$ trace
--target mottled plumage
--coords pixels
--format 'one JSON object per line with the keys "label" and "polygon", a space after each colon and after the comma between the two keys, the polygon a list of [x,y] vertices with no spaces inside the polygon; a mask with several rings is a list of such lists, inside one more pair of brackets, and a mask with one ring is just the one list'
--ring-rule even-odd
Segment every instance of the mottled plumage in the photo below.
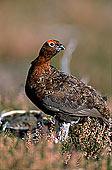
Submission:
{"label": "mottled plumage", "polygon": [[60,71],[54,67],[50,65],[50,59],[57,54],[60,50],[64,50],[64,46],[58,41],[54,40],[50,40],[45,43],[44,44],[40,51],[39,56],[32,62],[28,75],[25,88],[26,93],[30,100],[39,108],[47,114],[52,115],[56,115],[56,119],[63,122],[69,122],[77,120],[80,116],[81,118],[86,117],[95,117],[102,118],[102,120],[108,124],[109,116],[110,118],[110,113],[108,107],[106,103],[100,95],[91,87],[87,85],[86,85],[75,77]]}

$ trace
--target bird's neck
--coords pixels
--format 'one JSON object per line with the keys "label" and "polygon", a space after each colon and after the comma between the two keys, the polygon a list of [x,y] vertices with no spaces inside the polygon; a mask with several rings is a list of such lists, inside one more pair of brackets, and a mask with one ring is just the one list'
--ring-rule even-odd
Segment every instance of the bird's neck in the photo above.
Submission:
{"label": "bird's neck", "polygon": [[50,72],[50,60],[46,61],[45,57],[41,56],[37,57],[34,61],[32,61],[31,65],[32,63],[33,70],[35,73],[39,75],[42,74],[49,72]]}
{"label": "bird's neck", "polygon": [[34,60],[33,60],[31,64],[34,65],[39,65],[37,66],[45,65],[48,64],[46,65],[50,64],[50,59],[53,57],[49,55],[46,56],[40,55]]}

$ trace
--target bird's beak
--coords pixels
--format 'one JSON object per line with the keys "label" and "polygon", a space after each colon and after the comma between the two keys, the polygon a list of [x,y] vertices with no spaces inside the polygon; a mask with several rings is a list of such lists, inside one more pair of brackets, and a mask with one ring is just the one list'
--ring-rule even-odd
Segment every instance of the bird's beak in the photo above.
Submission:
{"label": "bird's beak", "polygon": [[60,44],[60,48],[59,46],[60,50],[65,50],[65,48],[63,44]]}
{"label": "bird's beak", "polygon": [[56,47],[56,51],[59,52],[61,50],[65,50],[65,48],[63,44],[60,44],[60,45]]}

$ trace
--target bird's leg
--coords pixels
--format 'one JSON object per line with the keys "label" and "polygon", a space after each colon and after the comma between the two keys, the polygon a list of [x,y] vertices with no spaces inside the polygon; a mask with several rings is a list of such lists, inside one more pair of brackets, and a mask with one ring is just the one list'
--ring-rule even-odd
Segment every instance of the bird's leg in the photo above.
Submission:
{"label": "bird's leg", "polygon": [[56,130],[57,128],[56,133],[55,141],[54,141],[57,145],[58,141],[57,135],[58,133],[60,139],[61,130],[60,129],[61,123],[59,123],[55,118],[55,125],[57,125],[57,126]]}
{"label": "bird's leg", "polygon": [[45,126],[42,118],[40,121],[41,126],[44,127]]}
{"label": "bird's leg", "polygon": [[[63,140],[68,138],[69,129],[70,125],[70,123],[65,123],[65,121],[62,125],[62,128],[60,128],[60,124],[58,122],[58,132],[60,142],[61,141],[65,141]],[[55,143],[58,143],[58,140],[56,136],[55,141]]]}
{"label": "bird's leg", "polygon": [[63,140],[68,138],[69,129],[70,125],[70,123],[66,123],[64,122],[62,126],[62,132],[60,129],[59,134],[59,138],[61,141],[65,141]]}
{"label": "bird's leg", "polygon": [[77,124],[80,120],[80,116],[77,121],[73,121],[70,123],[66,123],[64,122],[62,126],[62,132],[60,129],[59,134],[59,138],[62,142],[63,140],[68,138],[69,129],[72,124]]}
{"label": "bird's leg", "polygon": [[[77,124],[80,120],[80,116],[77,121],[73,121],[70,123],[65,123],[65,121],[62,125],[62,131],[59,124],[58,123],[58,128],[59,140],[61,141],[65,141],[63,140],[68,138],[69,129],[72,124]],[[55,139],[55,143],[58,143],[58,139],[56,137]]]}
{"label": "bird's leg", "polygon": [[79,123],[80,119],[80,116],[77,121],[72,121],[70,124],[70,125]]}

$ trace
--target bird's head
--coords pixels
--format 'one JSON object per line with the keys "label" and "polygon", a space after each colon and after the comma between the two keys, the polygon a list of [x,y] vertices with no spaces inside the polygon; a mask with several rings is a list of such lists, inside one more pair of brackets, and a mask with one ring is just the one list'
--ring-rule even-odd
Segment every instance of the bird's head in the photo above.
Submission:
{"label": "bird's head", "polygon": [[40,51],[39,56],[43,56],[46,57],[47,60],[47,58],[50,59],[62,50],[66,49],[65,48],[64,45],[59,42],[60,41],[54,40],[49,40],[45,42],[42,47]]}

